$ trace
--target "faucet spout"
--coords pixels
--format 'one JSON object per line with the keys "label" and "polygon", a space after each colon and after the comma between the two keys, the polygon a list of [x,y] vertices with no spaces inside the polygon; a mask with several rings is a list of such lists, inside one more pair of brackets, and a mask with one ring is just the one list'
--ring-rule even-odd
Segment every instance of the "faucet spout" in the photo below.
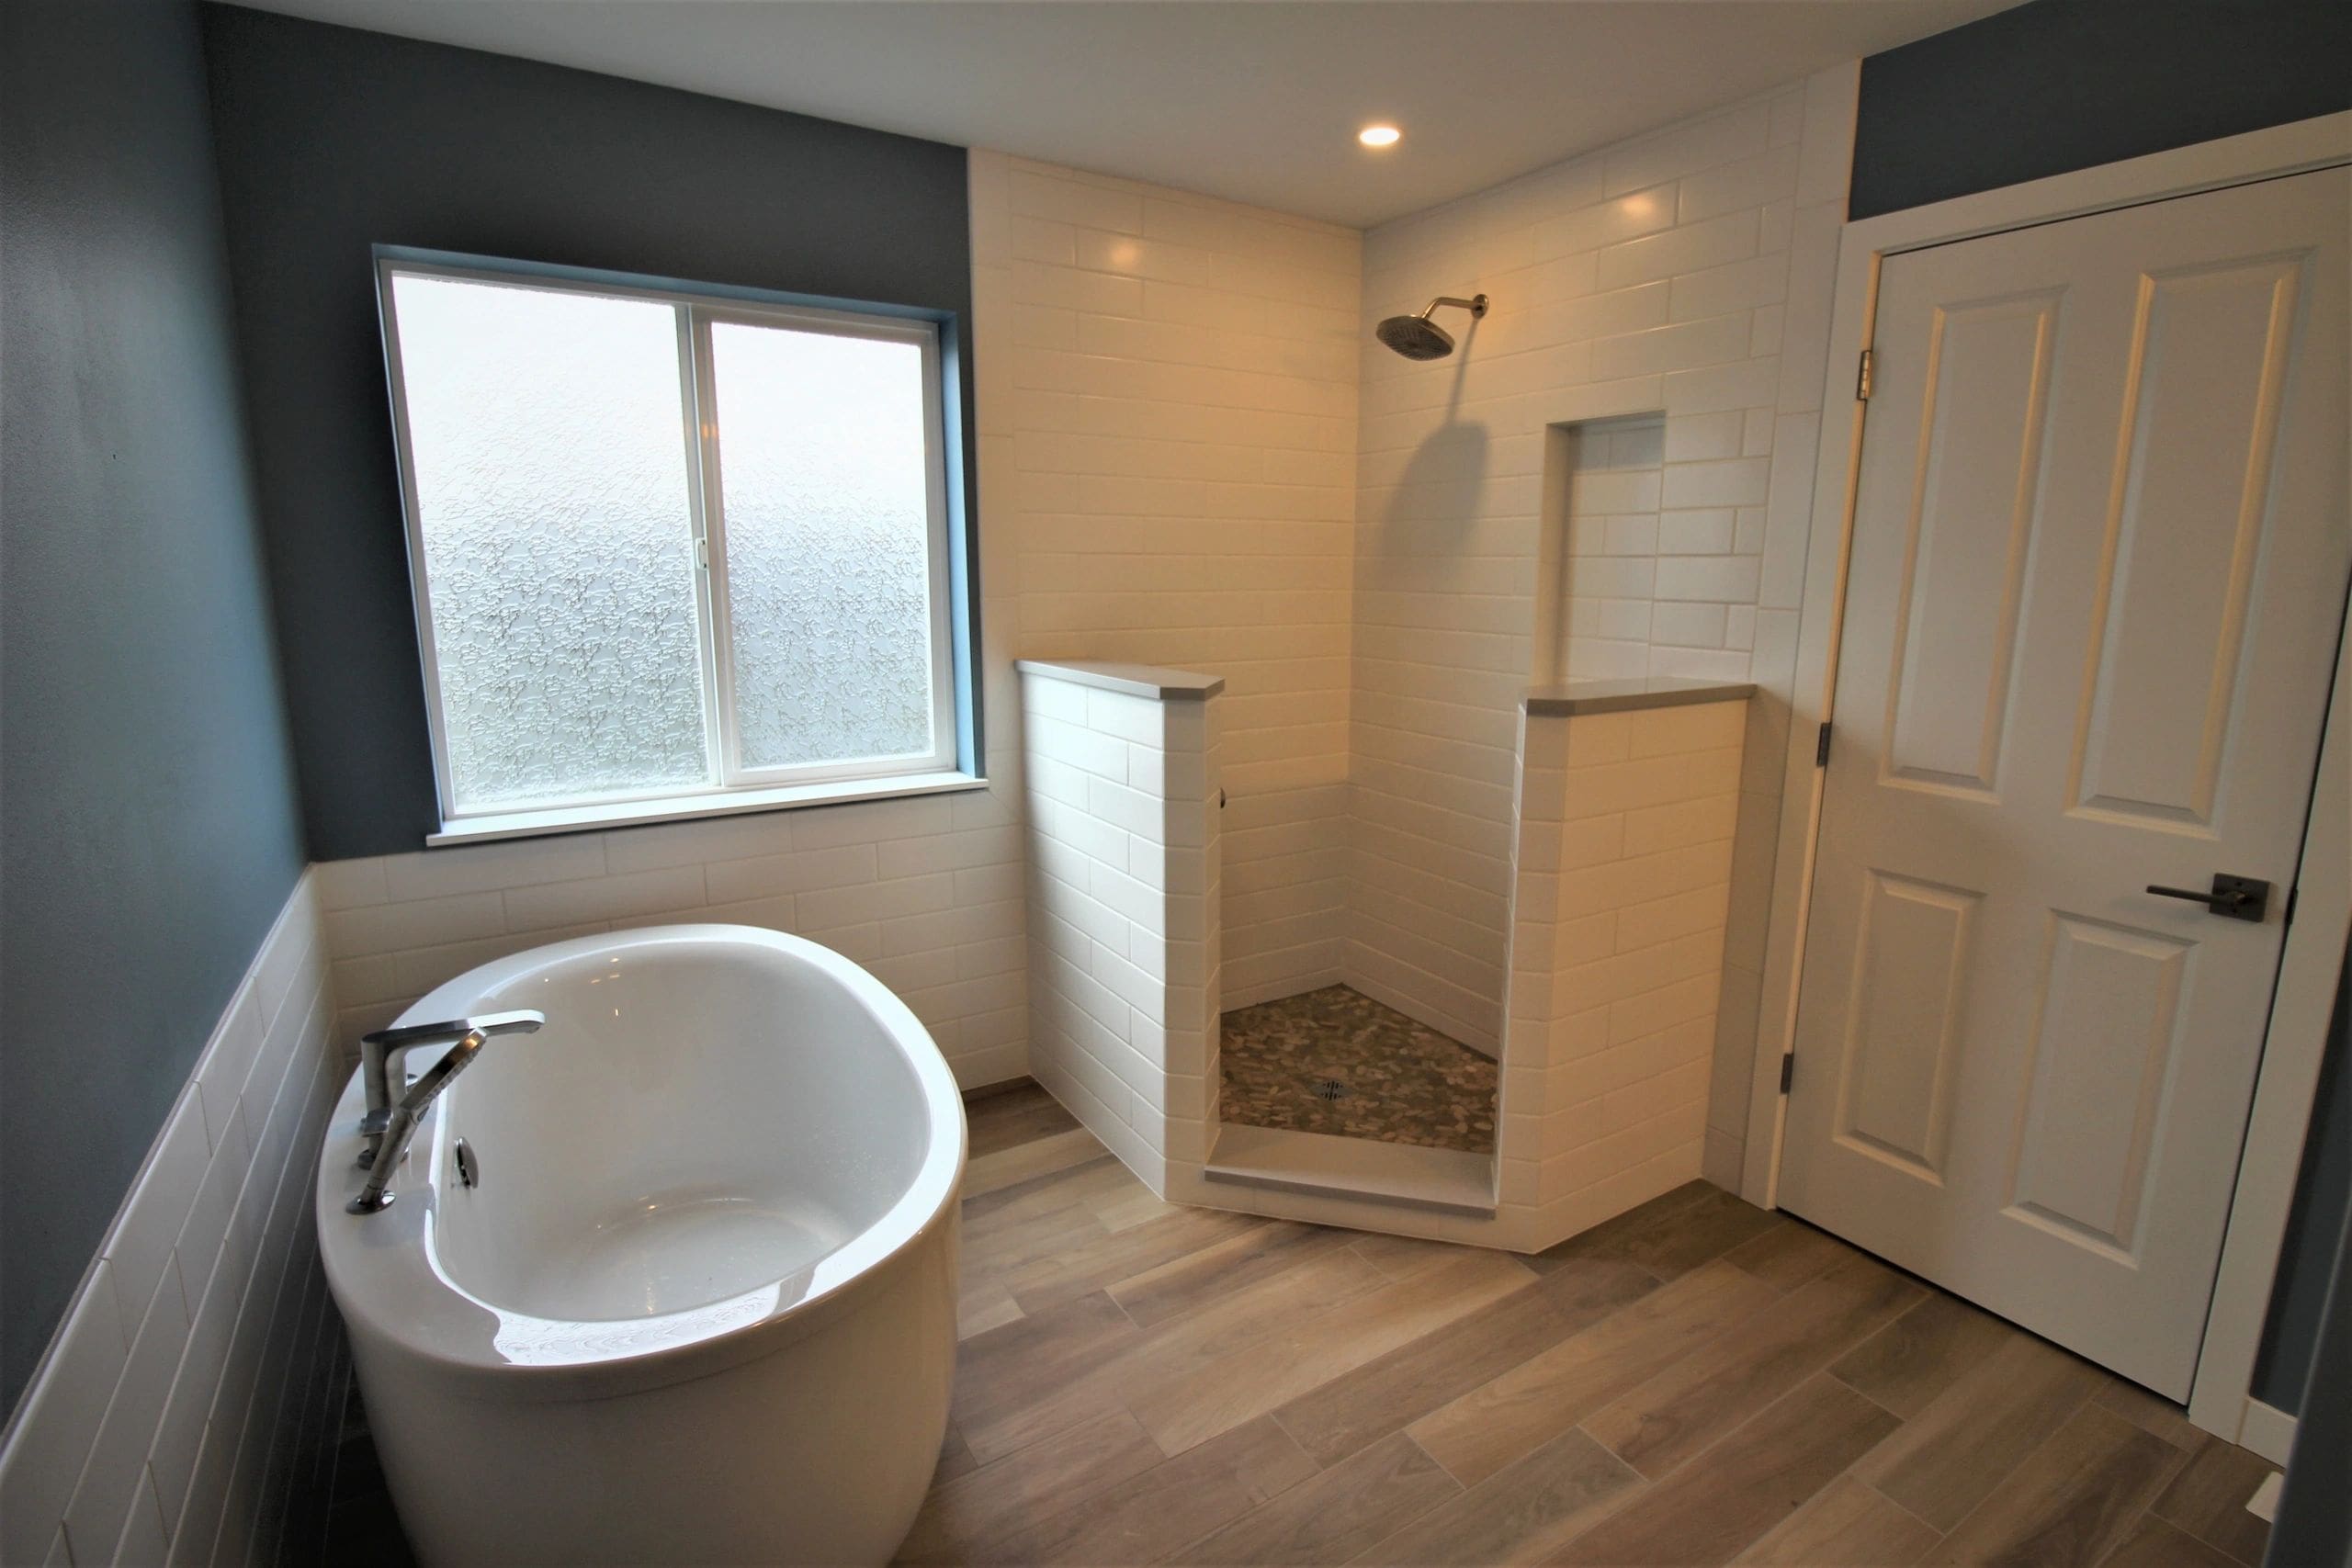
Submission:
{"label": "faucet spout", "polygon": [[[406,1152],[423,1112],[474,1059],[493,1034],[534,1032],[545,1023],[545,1015],[531,1010],[379,1032],[363,1039],[363,1066],[369,1107],[360,1129],[372,1140],[361,1161],[369,1173],[360,1193],[345,1206],[354,1214],[378,1213],[395,1201],[388,1184]],[[397,1104],[390,1103],[390,1063],[395,1054],[415,1047],[447,1043],[450,1049],[409,1088]]]}

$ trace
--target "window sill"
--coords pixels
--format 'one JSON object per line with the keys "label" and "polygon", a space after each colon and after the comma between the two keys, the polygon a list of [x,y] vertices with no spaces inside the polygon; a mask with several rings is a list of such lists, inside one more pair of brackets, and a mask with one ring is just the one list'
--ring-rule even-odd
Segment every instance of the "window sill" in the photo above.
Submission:
{"label": "window sill", "polygon": [[960,772],[941,772],[868,779],[834,781],[720,794],[716,793],[484,815],[449,823],[425,838],[428,848],[639,826],[837,804],[973,791],[988,787],[989,780]]}

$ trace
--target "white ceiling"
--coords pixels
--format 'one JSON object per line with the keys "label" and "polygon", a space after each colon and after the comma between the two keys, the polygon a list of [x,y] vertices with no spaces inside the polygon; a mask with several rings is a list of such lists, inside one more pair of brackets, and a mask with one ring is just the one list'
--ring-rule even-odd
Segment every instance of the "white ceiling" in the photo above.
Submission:
{"label": "white ceiling", "polygon": [[[814,3],[807,0],[245,0],[271,10],[539,60],[1190,189],[1363,228],[1819,70],[2000,10],[2017,0],[917,0]],[[1354,131],[1374,119],[1403,127],[1402,145],[1379,153],[1359,147]]]}

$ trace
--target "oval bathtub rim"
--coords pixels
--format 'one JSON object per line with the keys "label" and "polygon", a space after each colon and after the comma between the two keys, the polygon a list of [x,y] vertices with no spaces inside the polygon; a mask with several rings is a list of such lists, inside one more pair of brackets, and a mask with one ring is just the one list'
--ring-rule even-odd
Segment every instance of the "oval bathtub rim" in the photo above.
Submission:
{"label": "oval bathtub rim", "polygon": [[[915,1177],[889,1209],[849,1244],[864,1259],[841,1277],[747,1321],[605,1357],[538,1364],[518,1362],[480,1345],[484,1317],[520,1317],[469,1293],[446,1275],[426,1236],[447,1179],[446,1124],[437,1105],[421,1122],[412,1158],[394,1190],[408,1201],[372,1216],[349,1216],[342,1205],[358,1189],[356,1119],[362,1095],[356,1070],[344,1086],[324,1136],[315,1190],[321,1255],[335,1301],[355,1339],[381,1339],[436,1376],[506,1398],[557,1400],[608,1396],[690,1381],[764,1357],[820,1330],[907,1260],[923,1240],[957,1219],[968,1138],[960,1091],[937,1043],[902,999],[855,962],[817,942],[758,926],[696,924],[648,927],[573,938],[490,961],[436,987],[401,1014],[408,1021],[466,1012],[483,990],[569,958],[665,946],[729,945],[762,948],[808,963],[841,984],[872,1014],[916,1076],[933,1129]],[[706,1314],[803,1277],[790,1276],[672,1317]],[[387,1310],[380,1288],[397,1275],[404,1294],[396,1310]]]}

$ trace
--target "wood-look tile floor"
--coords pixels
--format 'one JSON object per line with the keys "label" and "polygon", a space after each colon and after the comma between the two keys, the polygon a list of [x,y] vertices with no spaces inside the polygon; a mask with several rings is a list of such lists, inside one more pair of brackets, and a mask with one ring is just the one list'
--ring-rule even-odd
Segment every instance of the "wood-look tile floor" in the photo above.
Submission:
{"label": "wood-look tile floor", "polygon": [[1696,1182],[1534,1258],[1172,1206],[1158,1201],[1042,1091],[1029,1086],[975,1100],[963,1230],[963,1331],[951,1428],[929,1499],[900,1555],[919,1563],[1845,1564],[1993,1562],[2120,1568],[2258,1563],[2267,1530],[2243,1506],[2270,1466],[2190,1427],[2179,1409],[1810,1227]]}

